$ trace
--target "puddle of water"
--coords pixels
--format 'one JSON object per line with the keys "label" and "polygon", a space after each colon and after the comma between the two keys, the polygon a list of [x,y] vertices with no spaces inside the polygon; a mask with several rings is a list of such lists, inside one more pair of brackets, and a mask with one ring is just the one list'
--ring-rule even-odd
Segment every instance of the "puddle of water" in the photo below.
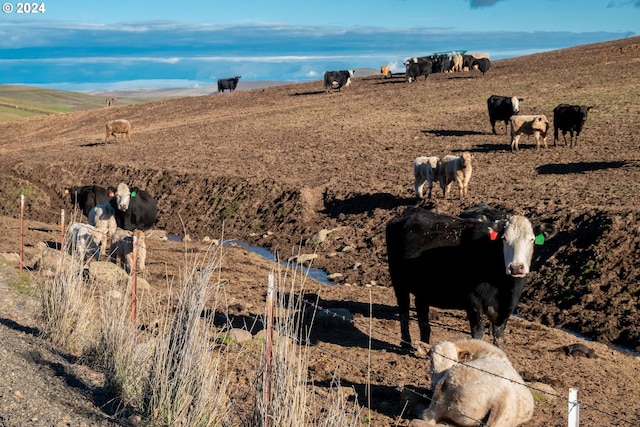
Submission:
{"label": "puddle of water", "polygon": [[[334,283],[328,280],[327,273],[323,270],[316,268],[308,267],[298,264],[291,264],[281,260],[280,265],[286,266],[297,269],[309,277],[325,285],[333,285]],[[234,240],[225,240],[221,243],[224,245],[230,245],[234,244],[255,253],[264,258],[271,261],[277,261],[276,256],[269,249],[251,245],[245,242]]]}
{"label": "puddle of water", "polygon": [[[335,283],[328,280],[326,271],[320,269],[307,267],[299,264],[290,264],[285,261],[281,261],[280,264],[287,267],[295,268],[309,277],[325,285],[334,285]],[[270,261],[277,261],[276,256],[269,249],[248,244],[248,243],[236,240],[223,240],[221,245],[237,245],[262,257]],[[182,236],[178,235],[171,235],[167,234],[167,238],[169,241],[178,242],[182,241]]]}

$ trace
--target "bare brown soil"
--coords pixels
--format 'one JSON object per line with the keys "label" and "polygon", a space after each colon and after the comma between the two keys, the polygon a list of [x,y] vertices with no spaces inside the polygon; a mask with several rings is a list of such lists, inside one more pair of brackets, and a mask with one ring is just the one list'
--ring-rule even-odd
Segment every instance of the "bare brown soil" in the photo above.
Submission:
{"label": "bare brown soil", "polygon": [[[311,373],[316,384],[328,384],[335,369],[345,384],[354,385],[365,405],[364,384],[371,381],[371,425],[404,425],[399,384],[425,392],[428,382],[428,361],[399,350],[399,323],[387,269],[384,230],[386,223],[408,206],[419,205],[453,215],[481,201],[557,225],[558,233],[537,250],[531,277],[517,313],[522,317],[511,320],[503,347],[525,380],[551,385],[557,395],[540,394],[531,426],[566,425],[567,388],[578,387],[586,407],[581,408],[582,426],[636,425],[640,419],[640,364],[635,357],[608,347],[613,344],[640,350],[640,225],[640,143],[637,136],[640,107],[640,37],[493,62],[485,77],[478,72],[435,75],[408,85],[403,79],[355,78],[352,86],[327,95],[318,81],[221,95],[185,98],[26,119],[0,125],[0,210],[7,220],[0,241],[0,252],[16,251],[19,192],[27,193],[26,217],[35,222],[27,229],[27,243],[55,239],[61,208],[70,209],[63,190],[69,186],[95,183],[106,186],[123,181],[154,193],[160,210],[157,227],[170,234],[235,239],[275,250],[282,260],[299,253],[318,253],[312,265],[340,275],[337,286],[309,284],[309,294],[320,295],[320,307],[349,309],[356,316],[353,325],[317,329]],[[563,102],[594,106],[576,148],[552,145],[536,152],[533,139],[522,138],[520,151],[512,154],[503,124],[497,125],[499,135],[491,135],[485,100],[492,94],[523,97],[522,114],[551,114],[555,105]],[[440,189],[434,189],[434,200],[417,201],[413,192],[412,163],[416,156],[468,152],[475,156],[468,200],[442,199]],[[223,270],[229,293],[238,300],[236,315],[261,314],[269,263],[243,249],[229,247]],[[153,240],[148,259],[151,286],[163,286],[166,273],[177,275],[183,259],[183,244]],[[438,311],[432,342],[468,337],[468,326],[463,313]],[[103,143],[105,121],[125,117],[133,123],[132,143]],[[595,358],[576,358],[561,351],[563,346],[580,341],[595,351]],[[327,240],[315,246],[310,239],[321,229],[332,230]],[[372,335],[371,380],[367,380],[368,335]],[[557,328],[578,332],[594,340],[586,342]],[[369,333],[370,306],[372,310],[373,335]]]}

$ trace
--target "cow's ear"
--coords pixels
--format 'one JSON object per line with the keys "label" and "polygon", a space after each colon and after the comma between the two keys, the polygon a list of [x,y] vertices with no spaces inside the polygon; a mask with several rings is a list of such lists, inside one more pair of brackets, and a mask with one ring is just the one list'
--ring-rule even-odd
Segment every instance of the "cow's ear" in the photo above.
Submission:
{"label": "cow's ear", "polygon": [[594,107],[590,106],[588,108],[587,106],[587,111],[589,112],[593,112],[593,108]]}
{"label": "cow's ear", "polygon": [[499,220],[501,221],[494,221],[493,225],[488,228],[488,231],[490,240],[496,240],[500,238],[504,232],[506,221]]}
{"label": "cow's ear", "polygon": [[[542,244],[546,240],[552,237],[556,234],[556,229],[554,225],[549,223],[541,223],[534,226],[534,232],[536,235],[536,244]],[[541,235],[543,237],[537,237]]]}
{"label": "cow's ear", "polygon": [[136,197],[136,196],[139,191],[140,190],[136,187],[132,187],[130,190],[130,193],[131,197]]}
{"label": "cow's ear", "polygon": [[524,99],[522,98],[518,98],[518,101],[521,103],[525,102],[524,101]]}

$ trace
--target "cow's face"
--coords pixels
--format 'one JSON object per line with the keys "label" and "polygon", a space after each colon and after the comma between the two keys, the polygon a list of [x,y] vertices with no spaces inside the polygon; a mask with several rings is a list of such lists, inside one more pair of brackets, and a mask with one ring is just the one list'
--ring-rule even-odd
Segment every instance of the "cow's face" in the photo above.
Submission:
{"label": "cow's face", "polygon": [[514,215],[506,223],[502,236],[505,267],[505,273],[513,277],[524,277],[529,273],[534,247],[535,236],[532,225],[528,219],[519,215]]}
{"label": "cow's face", "polygon": [[130,200],[131,194],[129,187],[124,183],[120,183],[117,187],[116,192],[116,202],[118,209],[122,211],[126,211],[129,207]]}
{"label": "cow's face", "polygon": [[511,101],[513,114],[518,114],[520,110],[519,107],[519,103],[520,103],[518,98],[514,96],[514,97],[511,98]]}

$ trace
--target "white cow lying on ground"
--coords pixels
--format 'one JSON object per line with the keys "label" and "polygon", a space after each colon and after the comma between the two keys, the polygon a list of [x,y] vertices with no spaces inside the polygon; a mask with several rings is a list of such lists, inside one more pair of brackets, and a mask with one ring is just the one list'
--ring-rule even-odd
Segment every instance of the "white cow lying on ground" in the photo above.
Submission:
{"label": "white cow lying on ground", "polygon": [[440,163],[439,174],[440,185],[443,192],[443,198],[445,198],[449,192],[452,182],[457,182],[459,190],[459,198],[467,197],[468,193],[468,186],[472,173],[472,155],[468,152],[463,152],[460,157],[453,155],[447,155],[442,158]]}
{"label": "white cow lying on ground", "polygon": [[476,426],[479,419],[491,427],[515,427],[530,420],[533,414],[534,406],[533,396],[521,377],[515,370],[504,352],[490,343],[473,339],[454,342],[443,342],[431,347],[431,388],[434,392],[430,406],[423,414],[420,420],[414,420],[410,425],[415,427],[422,426],[432,426],[441,421],[450,421],[459,426]]}
{"label": "white cow lying on ground", "polygon": [[416,158],[414,162],[414,184],[416,196],[421,199],[424,198],[423,189],[426,182],[428,186],[428,198],[431,198],[433,183],[439,181],[440,163],[439,157],[435,156],[430,156],[428,157],[422,156]]}
{"label": "white cow lying on ground", "polygon": [[133,251],[135,245],[137,250],[137,266],[140,271],[145,272],[146,268],[146,252],[145,233],[140,230],[129,231],[118,228],[111,238],[111,250],[110,248],[111,259],[115,262],[119,261],[121,266],[129,273],[133,271],[135,261]]}
{"label": "white cow lying on ground", "polygon": [[536,149],[539,149],[541,144],[544,145],[544,148],[548,148],[546,139],[548,130],[550,125],[546,116],[544,114],[540,115],[515,115],[510,117],[511,137],[511,147],[512,151],[518,151],[519,149],[518,143],[521,135],[533,135],[536,142]]}
{"label": "white cow lying on ground", "polygon": [[93,259],[100,260],[100,245],[103,234],[94,227],[88,224],[76,222],[69,224],[66,233],[65,238],[69,253],[77,255],[80,258],[85,262]]}

